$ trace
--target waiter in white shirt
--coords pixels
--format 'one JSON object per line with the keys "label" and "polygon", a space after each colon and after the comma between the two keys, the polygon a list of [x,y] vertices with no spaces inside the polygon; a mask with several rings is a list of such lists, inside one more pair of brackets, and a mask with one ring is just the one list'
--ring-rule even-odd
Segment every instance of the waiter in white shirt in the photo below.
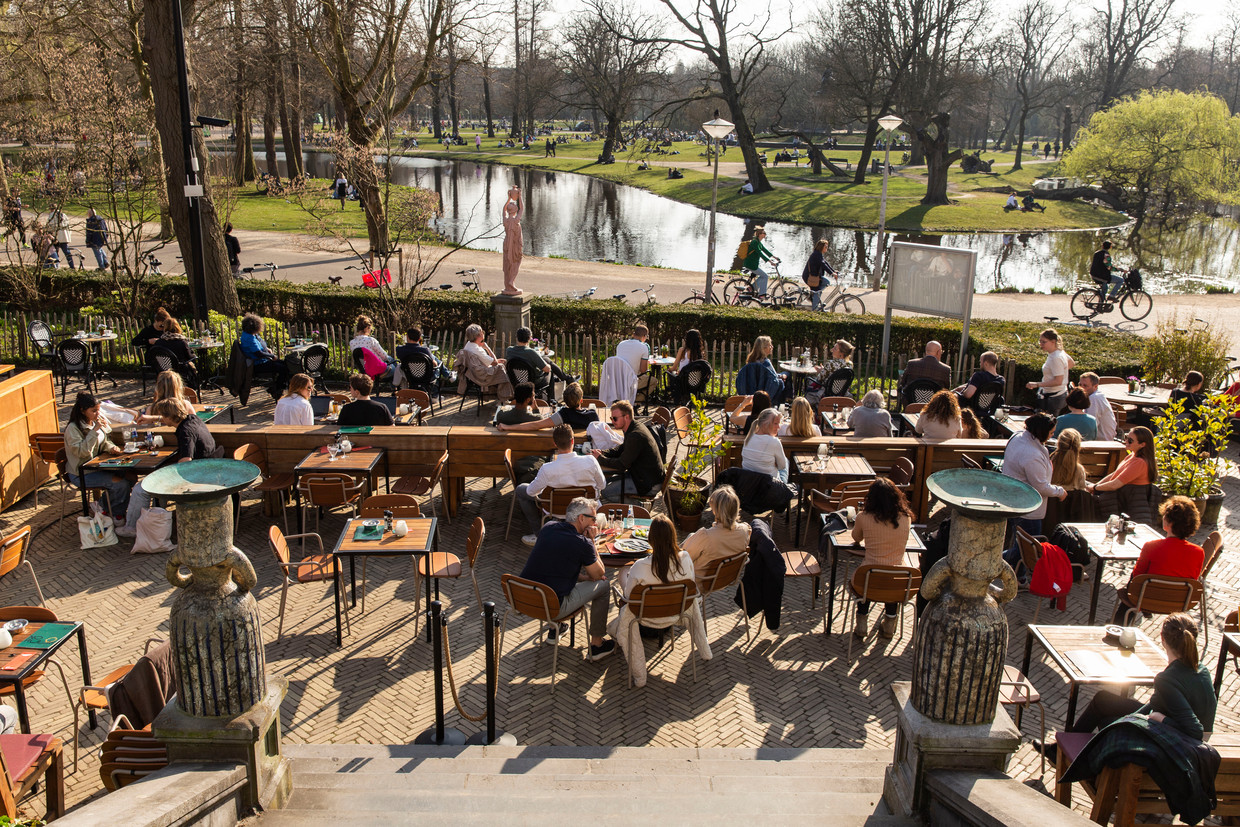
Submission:
{"label": "waiter in white shirt", "polygon": [[536,496],[548,488],[556,488],[594,486],[596,498],[606,485],[606,479],[598,461],[592,454],[581,455],[574,453],[574,434],[570,425],[562,424],[553,428],[552,435],[557,450],[551,462],[543,464],[532,482],[516,487],[516,499],[530,527],[531,533],[523,536],[522,541],[526,546],[534,547],[542,521],[542,513],[536,500]]}

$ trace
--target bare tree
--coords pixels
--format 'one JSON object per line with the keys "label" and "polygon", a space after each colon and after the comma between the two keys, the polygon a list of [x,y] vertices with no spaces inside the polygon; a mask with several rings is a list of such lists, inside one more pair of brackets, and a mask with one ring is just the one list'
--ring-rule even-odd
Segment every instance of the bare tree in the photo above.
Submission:
{"label": "bare tree", "polygon": [[1098,12],[1093,30],[1096,47],[1093,51],[1095,82],[1097,86],[1096,106],[1100,109],[1105,108],[1118,98],[1135,91],[1135,73],[1150,52],[1182,35],[1184,26],[1172,13],[1176,0],[1106,0],[1106,7]]}
{"label": "bare tree", "polygon": [[1054,10],[1039,0],[1027,0],[1013,14],[1005,34],[1003,54],[1008,59],[1014,93],[1019,110],[1017,125],[1016,154],[1012,171],[1021,169],[1026,123],[1030,114],[1053,106],[1062,100],[1064,89],[1062,76],[1057,73],[1055,67],[1061,65],[1074,40],[1067,26],[1067,12]]}

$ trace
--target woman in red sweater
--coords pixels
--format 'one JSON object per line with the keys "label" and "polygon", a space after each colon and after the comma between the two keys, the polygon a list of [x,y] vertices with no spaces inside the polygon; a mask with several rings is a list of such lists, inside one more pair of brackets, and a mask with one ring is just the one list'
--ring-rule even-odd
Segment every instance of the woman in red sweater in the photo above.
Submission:
{"label": "woman in red sweater", "polygon": [[[1195,534],[1200,524],[1200,518],[1194,502],[1185,496],[1172,496],[1162,503],[1159,509],[1165,539],[1149,541],[1144,545],[1132,573],[1132,578],[1145,574],[1196,579],[1200,577],[1204,562],[1204,549],[1186,539]],[[1113,622],[1120,623],[1131,604],[1127,602],[1127,587],[1120,593]]]}

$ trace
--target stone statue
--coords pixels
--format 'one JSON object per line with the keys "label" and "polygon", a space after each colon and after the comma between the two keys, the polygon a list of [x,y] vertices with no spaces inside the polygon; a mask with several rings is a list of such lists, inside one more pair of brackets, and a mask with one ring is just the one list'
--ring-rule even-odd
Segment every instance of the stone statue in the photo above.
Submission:
{"label": "stone statue", "polygon": [[519,186],[513,184],[508,193],[509,199],[504,207],[503,214],[504,237],[503,250],[503,270],[504,286],[502,293],[506,295],[521,295],[523,291],[516,287],[516,279],[521,264],[523,240],[521,222],[523,203]]}

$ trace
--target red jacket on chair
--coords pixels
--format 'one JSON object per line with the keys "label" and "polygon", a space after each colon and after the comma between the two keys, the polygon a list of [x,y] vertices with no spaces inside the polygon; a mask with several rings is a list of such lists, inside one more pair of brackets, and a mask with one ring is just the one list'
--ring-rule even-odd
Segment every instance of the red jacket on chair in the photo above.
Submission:
{"label": "red jacket on chair", "polygon": [[1035,565],[1029,587],[1030,593],[1042,598],[1055,598],[1057,608],[1061,611],[1066,610],[1066,598],[1072,587],[1073,575],[1069,559],[1065,551],[1058,546],[1047,542],[1042,542],[1042,554]]}

